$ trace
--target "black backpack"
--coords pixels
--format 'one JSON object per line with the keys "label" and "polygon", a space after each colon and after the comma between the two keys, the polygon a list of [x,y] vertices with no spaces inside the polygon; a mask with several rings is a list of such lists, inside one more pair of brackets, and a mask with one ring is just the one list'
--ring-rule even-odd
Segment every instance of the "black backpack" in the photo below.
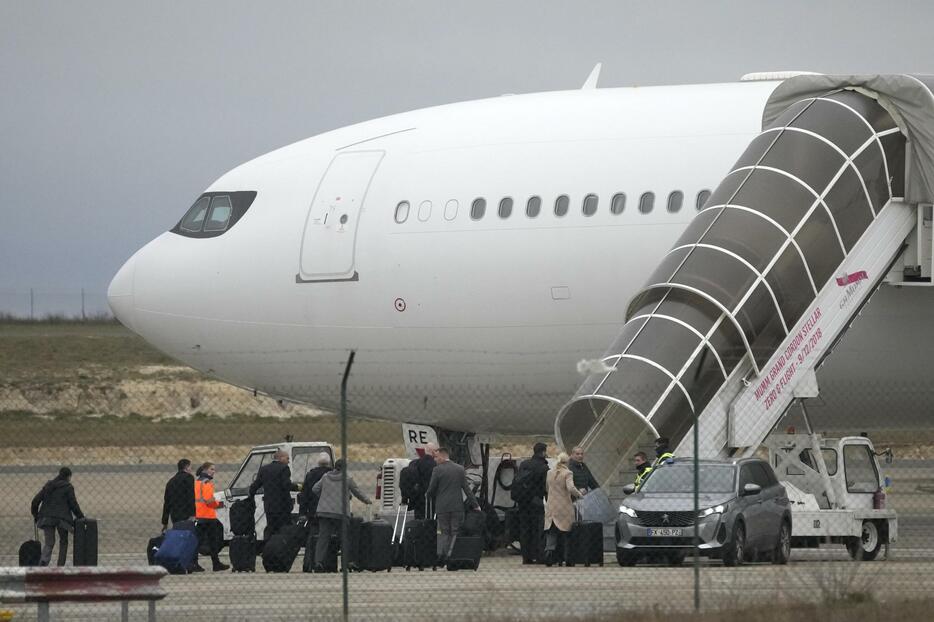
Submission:
{"label": "black backpack", "polygon": [[512,483],[510,489],[510,495],[512,500],[517,503],[522,503],[531,500],[535,491],[533,490],[535,475],[533,470],[528,462],[523,462],[520,466]]}
{"label": "black backpack", "polygon": [[419,473],[417,469],[416,462],[412,461],[400,471],[399,480],[399,486],[401,495],[403,499],[408,500],[419,497],[422,493],[421,488],[422,488]]}

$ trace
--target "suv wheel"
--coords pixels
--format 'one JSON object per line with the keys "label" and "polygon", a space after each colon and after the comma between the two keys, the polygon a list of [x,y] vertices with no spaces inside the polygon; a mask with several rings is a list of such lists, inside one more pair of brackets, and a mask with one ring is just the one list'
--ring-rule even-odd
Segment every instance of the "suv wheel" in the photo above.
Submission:
{"label": "suv wheel", "polygon": [[777,543],[772,555],[772,560],[773,564],[783,565],[787,564],[790,558],[791,548],[791,528],[787,521],[783,520],[781,526]]}
{"label": "suv wheel", "polygon": [[630,566],[634,566],[638,560],[638,554],[632,551],[620,548],[617,548],[616,553],[617,560],[619,565],[625,567]]}
{"label": "suv wheel", "polygon": [[852,559],[859,561],[872,561],[877,557],[882,545],[882,539],[879,532],[878,524],[872,520],[867,520],[862,523],[861,537],[855,538],[849,538],[846,544],[846,548]]}
{"label": "suv wheel", "polygon": [[745,529],[742,523],[737,521],[734,526],[730,543],[725,548],[723,555],[724,566],[737,566],[742,564],[745,560],[746,552]]}

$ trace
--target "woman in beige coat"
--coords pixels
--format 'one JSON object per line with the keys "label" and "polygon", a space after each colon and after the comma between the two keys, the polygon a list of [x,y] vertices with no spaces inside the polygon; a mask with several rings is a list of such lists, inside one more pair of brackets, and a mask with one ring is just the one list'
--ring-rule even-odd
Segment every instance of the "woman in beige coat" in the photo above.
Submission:
{"label": "woman in beige coat", "polygon": [[546,489],[547,499],[544,525],[546,536],[545,564],[550,567],[555,561],[555,552],[559,544],[563,552],[567,535],[571,528],[575,517],[573,503],[573,499],[582,497],[583,493],[574,486],[573,475],[568,466],[569,456],[563,452],[558,455],[556,466],[548,472],[546,480]]}

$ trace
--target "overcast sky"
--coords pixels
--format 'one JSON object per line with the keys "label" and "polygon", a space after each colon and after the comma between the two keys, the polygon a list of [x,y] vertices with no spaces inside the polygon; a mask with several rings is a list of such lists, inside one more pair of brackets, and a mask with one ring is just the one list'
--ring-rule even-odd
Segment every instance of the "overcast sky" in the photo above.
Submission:
{"label": "overcast sky", "polygon": [[800,69],[824,72],[934,72],[930,35],[934,12],[932,2],[696,1],[685,2],[505,1],[486,2],[318,1],[286,2],[43,2],[0,1],[0,290],[104,290],[115,270],[138,248],[173,225],[205,187],[227,170],[261,153],[339,126],[410,109],[503,94],[579,88],[596,61],[604,62],[600,87],[731,81],[750,71]]}

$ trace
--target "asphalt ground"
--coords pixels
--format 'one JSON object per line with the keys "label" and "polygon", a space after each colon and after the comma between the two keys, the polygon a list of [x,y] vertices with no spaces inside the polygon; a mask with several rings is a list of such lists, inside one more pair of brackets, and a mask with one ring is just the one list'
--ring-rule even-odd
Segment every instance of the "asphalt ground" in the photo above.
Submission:
{"label": "asphalt ground", "polygon": [[[559,619],[575,619],[655,607],[687,611],[693,604],[693,573],[689,560],[683,568],[643,565],[621,569],[609,554],[604,567],[574,568],[523,566],[517,556],[502,552],[483,559],[479,572],[405,571],[399,567],[388,573],[356,573],[349,576],[351,619]],[[830,546],[817,550],[795,550],[787,568],[755,563],[735,570],[703,559],[700,576],[702,604],[709,609],[779,602],[824,600],[854,594],[883,599],[921,598],[934,591],[934,461],[897,461],[884,469],[894,482],[887,503],[899,512],[899,540],[887,561],[852,563],[841,546]],[[159,620],[260,620],[339,619],[342,611],[341,576],[301,574],[301,553],[289,575],[243,574],[205,572],[188,576],[170,576],[162,581],[169,594],[159,607]],[[132,467],[85,467],[75,473],[74,482],[83,511],[99,520],[101,565],[144,565],[146,541],[158,532],[163,488],[174,468]],[[29,500],[55,470],[4,466],[0,471],[0,566],[16,565],[18,545],[33,532],[28,514]],[[118,604],[54,606],[53,620],[119,620]],[[377,465],[362,465],[351,472],[363,489],[372,496]],[[35,606],[1,606],[16,613],[16,620],[35,620]],[[233,474],[233,465],[222,465],[217,481],[223,486]],[[133,605],[133,619],[145,619],[145,604]]]}

